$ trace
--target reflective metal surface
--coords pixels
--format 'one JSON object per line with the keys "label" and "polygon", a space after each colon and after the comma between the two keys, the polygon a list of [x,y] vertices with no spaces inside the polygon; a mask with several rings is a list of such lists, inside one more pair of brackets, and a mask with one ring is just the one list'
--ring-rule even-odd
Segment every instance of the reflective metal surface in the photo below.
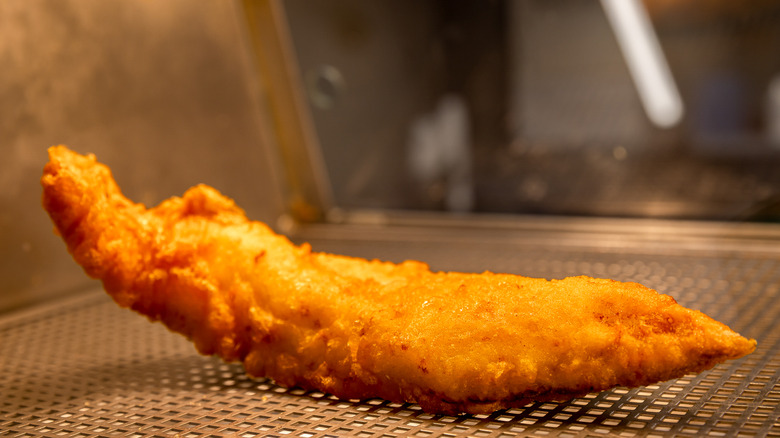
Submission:
{"label": "reflective metal surface", "polygon": [[[195,437],[218,436],[370,437],[533,436],[780,436],[780,258],[774,244],[752,251],[713,247],[680,249],[671,244],[649,246],[640,244],[599,246],[582,245],[582,240],[561,239],[565,245],[552,245],[541,239],[508,239],[501,245],[490,239],[470,238],[468,233],[428,233],[429,238],[411,241],[400,235],[423,234],[424,228],[395,234],[391,229],[369,227],[347,239],[343,235],[303,230],[302,234],[318,250],[400,261],[409,258],[427,260],[434,269],[477,271],[488,269],[550,278],[582,274],[640,282],[674,297],[683,305],[703,311],[759,342],[757,352],[703,373],[640,388],[619,388],[562,403],[533,403],[525,407],[476,416],[445,416],[424,414],[416,405],[400,405],[381,400],[341,401],[322,393],[277,387],[272,381],[247,379],[241,366],[198,355],[188,341],[114,304],[105,294],[95,289],[70,300],[2,317],[0,326],[0,436],[80,436]],[[363,239],[373,231],[377,239]]]}
{"label": "reflective metal surface", "polygon": [[84,286],[85,278],[63,249],[61,239],[52,233],[52,223],[41,207],[40,176],[47,159],[46,148],[62,143],[81,153],[93,153],[110,167],[125,193],[135,201],[153,205],[200,182],[207,182],[237,200],[253,218],[272,222],[282,211],[282,197],[274,175],[275,163],[260,101],[262,91],[256,82],[240,7],[233,2],[196,2],[177,0],[163,2],[63,0],[53,4],[38,0],[9,0],[0,3],[0,129],[0,312],[43,301]]}

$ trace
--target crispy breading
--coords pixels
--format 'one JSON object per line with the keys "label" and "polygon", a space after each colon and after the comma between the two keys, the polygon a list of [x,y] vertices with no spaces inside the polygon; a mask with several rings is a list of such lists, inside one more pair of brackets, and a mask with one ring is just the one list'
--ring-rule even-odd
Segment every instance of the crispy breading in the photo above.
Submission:
{"label": "crispy breading", "polygon": [[296,246],[261,223],[248,220],[235,203],[208,186],[199,185],[150,209],[125,199],[108,169],[93,157],[52,146],[42,179],[43,203],[73,257],[91,277],[98,278],[118,304],[134,310],[191,339],[202,354],[215,354],[227,361],[242,361],[249,375],[273,378],[278,384],[314,389],[349,399],[382,398],[398,402],[416,402],[426,411],[438,413],[485,413],[538,400],[561,400],[614,387],[644,385],[701,371],[752,352],[756,344],[701,313],[681,307],[672,298],[638,284],[583,277],[549,280],[490,273],[432,272],[425,263],[410,261],[398,264],[313,252],[308,245]]}

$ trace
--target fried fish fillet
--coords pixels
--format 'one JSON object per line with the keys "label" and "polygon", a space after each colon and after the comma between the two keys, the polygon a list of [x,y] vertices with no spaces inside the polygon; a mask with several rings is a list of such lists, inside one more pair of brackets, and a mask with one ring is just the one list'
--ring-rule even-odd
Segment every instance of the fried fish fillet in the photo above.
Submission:
{"label": "fried fish fillet", "polygon": [[201,354],[215,354],[227,361],[241,361],[250,375],[273,378],[280,385],[314,389],[348,399],[382,398],[398,402],[415,402],[431,413],[484,413],[543,400],[561,400],[618,386],[638,386],[679,377],[752,352],[756,344],[701,313],[679,306],[674,299],[638,284],[583,277],[549,280],[494,273],[432,272],[425,263],[410,261],[398,264],[313,252],[308,245],[296,246],[261,223],[248,220],[235,203],[208,186],[198,185],[150,210],[123,197],[108,168],[63,146],[51,147],[42,179],[43,203],[73,257],[90,276],[101,280],[105,289],[120,306],[130,308],[191,339]]}

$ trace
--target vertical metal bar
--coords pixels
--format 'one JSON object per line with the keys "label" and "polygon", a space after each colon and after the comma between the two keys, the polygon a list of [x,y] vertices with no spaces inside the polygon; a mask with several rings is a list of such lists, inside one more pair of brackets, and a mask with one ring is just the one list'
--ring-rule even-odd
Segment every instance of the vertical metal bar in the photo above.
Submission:
{"label": "vertical metal bar", "polygon": [[249,35],[257,63],[264,99],[267,106],[271,126],[277,141],[286,176],[288,211],[298,221],[310,222],[320,220],[333,205],[333,198],[329,180],[319,144],[302,88],[302,83],[296,62],[294,48],[282,2],[278,0],[243,0]]}

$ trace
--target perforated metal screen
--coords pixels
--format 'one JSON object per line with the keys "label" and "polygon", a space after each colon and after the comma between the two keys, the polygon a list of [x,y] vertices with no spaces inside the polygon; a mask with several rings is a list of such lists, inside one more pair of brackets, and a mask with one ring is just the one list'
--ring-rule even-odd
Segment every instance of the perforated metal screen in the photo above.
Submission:
{"label": "perforated metal screen", "polygon": [[414,258],[430,261],[434,268],[473,271],[487,269],[552,278],[580,274],[638,281],[674,296],[683,305],[701,310],[760,342],[757,351],[744,359],[723,364],[708,372],[650,386],[632,389],[619,388],[562,403],[533,403],[525,407],[476,416],[445,416],[425,414],[415,405],[394,404],[382,400],[342,401],[321,393],[281,388],[269,381],[248,379],[240,366],[198,355],[187,340],[116,305],[98,288],[55,304],[0,317],[0,436],[60,436],[209,437],[213,436],[366,437],[444,437],[465,435],[479,437],[546,436],[780,436],[780,261],[776,255],[721,253],[679,255],[534,248],[457,243],[444,248],[438,243],[373,242],[314,241],[314,249],[394,260]]}

